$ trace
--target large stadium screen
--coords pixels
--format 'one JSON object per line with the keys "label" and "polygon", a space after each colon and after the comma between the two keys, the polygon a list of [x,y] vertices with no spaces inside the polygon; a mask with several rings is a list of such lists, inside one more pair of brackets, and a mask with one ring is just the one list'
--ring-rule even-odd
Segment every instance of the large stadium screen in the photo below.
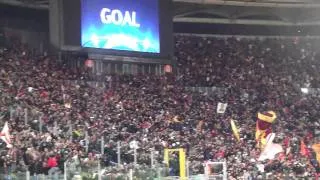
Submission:
{"label": "large stadium screen", "polygon": [[81,47],[104,49],[129,51],[149,53],[160,53],[160,42],[159,13],[159,7],[158,0],[134,0],[130,1],[126,0],[81,0]]}

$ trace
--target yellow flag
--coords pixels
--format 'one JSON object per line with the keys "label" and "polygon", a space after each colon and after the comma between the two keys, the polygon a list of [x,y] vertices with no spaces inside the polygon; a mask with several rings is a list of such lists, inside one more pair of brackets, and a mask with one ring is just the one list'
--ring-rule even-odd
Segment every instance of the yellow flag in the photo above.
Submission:
{"label": "yellow flag", "polygon": [[240,142],[240,137],[238,128],[236,127],[235,123],[231,118],[230,124],[231,122],[231,127],[234,135],[238,142],[239,140]]}
{"label": "yellow flag", "polygon": [[316,158],[319,164],[320,164],[320,143],[316,144],[313,144],[312,148],[316,154]]}
{"label": "yellow flag", "polygon": [[74,133],[74,135],[78,136],[78,137],[82,135],[81,131],[76,130],[72,132]]}

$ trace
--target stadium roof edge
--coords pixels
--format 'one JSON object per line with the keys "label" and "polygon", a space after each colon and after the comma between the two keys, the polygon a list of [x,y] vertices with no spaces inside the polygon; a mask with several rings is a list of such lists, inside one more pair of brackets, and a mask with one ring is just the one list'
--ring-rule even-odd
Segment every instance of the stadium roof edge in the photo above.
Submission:
{"label": "stadium roof edge", "polygon": [[210,37],[227,38],[237,37],[240,38],[249,38],[253,39],[260,38],[267,38],[284,39],[290,39],[300,37],[298,38],[315,39],[320,39],[320,36],[316,35],[301,36],[293,35],[286,36],[276,35],[251,35],[235,34],[231,35],[219,34],[209,34],[191,33],[174,33],[174,35],[179,36],[179,35],[188,36],[194,36],[207,38]]}
{"label": "stadium roof edge", "polygon": [[192,23],[197,23],[216,24],[234,24],[253,25],[263,25],[282,26],[301,26],[316,25],[320,25],[320,21],[302,22],[297,23],[281,21],[271,20],[256,20],[236,19],[224,19],[210,18],[206,18],[186,17],[176,17],[172,20],[175,22]]}
{"label": "stadium roof edge", "polygon": [[[198,4],[224,5],[227,6],[239,6],[252,7],[256,7],[287,8],[320,8],[320,0],[319,3],[314,3],[316,2],[310,0],[306,2],[305,0],[281,0],[283,1],[277,0],[266,0],[258,2],[249,1],[231,0],[173,0],[173,2],[181,3]],[[41,9],[45,10],[49,9],[49,0],[34,0],[34,3],[28,3],[18,0],[0,0],[0,3],[3,3],[11,5],[24,7],[36,9]]]}
{"label": "stadium roof edge", "polygon": [[[27,3],[17,0],[0,0],[0,4],[1,3],[9,5],[22,7],[34,9],[44,10],[48,10],[49,8],[49,4],[31,3]],[[49,1],[47,2],[49,3]]]}
{"label": "stadium roof edge", "polygon": [[173,0],[173,2],[187,3],[194,4],[204,4],[217,5],[236,6],[256,7],[260,7],[283,8],[320,8],[320,3],[308,2],[288,2],[284,3],[278,2],[273,2],[275,1],[270,2],[266,1],[262,2],[257,2],[239,1],[235,1],[217,0]]}

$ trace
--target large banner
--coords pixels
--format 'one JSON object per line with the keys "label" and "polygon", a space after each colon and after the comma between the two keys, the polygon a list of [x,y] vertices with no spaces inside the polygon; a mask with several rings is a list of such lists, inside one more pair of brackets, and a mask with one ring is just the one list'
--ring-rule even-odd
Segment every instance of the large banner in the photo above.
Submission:
{"label": "large banner", "polygon": [[124,0],[81,0],[81,43],[82,47],[107,49],[131,51],[151,53],[160,53],[159,26],[159,13],[158,0],[136,0],[132,1]]}
{"label": "large banner", "polygon": [[220,114],[224,114],[226,110],[228,104],[226,103],[221,103],[219,102],[217,106],[217,113]]}

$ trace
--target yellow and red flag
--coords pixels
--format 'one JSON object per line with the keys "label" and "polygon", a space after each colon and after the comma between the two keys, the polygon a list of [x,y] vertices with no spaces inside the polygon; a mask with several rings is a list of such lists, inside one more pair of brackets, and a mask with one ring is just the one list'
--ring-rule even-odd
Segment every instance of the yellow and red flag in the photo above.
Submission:
{"label": "yellow and red flag", "polygon": [[313,144],[312,148],[313,150],[316,154],[316,158],[319,164],[320,164],[320,143],[316,144]]}
{"label": "yellow and red flag", "polygon": [[258,118],[256,124],[256,131],[255,138],[259,147],[264,147],[266,144],[266,138],[272,131],[271,127],[273,122],[276,120],[276,113],[273,111],[269,111],[262,113],[258,113]]}

